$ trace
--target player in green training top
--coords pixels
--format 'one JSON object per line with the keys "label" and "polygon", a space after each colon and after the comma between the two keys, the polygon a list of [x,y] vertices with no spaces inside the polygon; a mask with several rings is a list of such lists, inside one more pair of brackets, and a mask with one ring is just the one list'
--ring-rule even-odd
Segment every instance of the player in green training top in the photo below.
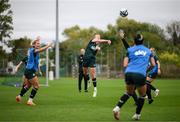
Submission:
{"label": "player in green training top", "polygon": [[96,73],[96,54],[98,50],[99,52],[100,48],[98,44],[103,43],[108,43],[110,46],[111,42],[110,40],[104,40],[100,38],[102,37],[98,34],[96,34],[93,39],[89,42],[86,48],[85,53],[83,59],[83,71],[85,78],[86,81],[88,77],[87,78],[88,74],[88,67],[90,67],[90,76],[91,76],[94,88],[93,97],[96,97],[97,93],[97,88]]}

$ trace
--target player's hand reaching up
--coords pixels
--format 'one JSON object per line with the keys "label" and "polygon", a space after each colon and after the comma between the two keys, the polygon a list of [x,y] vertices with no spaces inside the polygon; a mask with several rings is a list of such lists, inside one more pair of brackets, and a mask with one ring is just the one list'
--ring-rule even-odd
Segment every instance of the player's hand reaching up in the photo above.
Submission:
{"label": "player's hand reaching up", "polygon": [[119,35],[121,39],[123,39],[125,34],[123,30],[119,30]]}
{"label": "player's hand reaching up", "polygon": [[49,46],[47,47],[52,47],[53,45],[53,43],[51,42],[47,44]]}

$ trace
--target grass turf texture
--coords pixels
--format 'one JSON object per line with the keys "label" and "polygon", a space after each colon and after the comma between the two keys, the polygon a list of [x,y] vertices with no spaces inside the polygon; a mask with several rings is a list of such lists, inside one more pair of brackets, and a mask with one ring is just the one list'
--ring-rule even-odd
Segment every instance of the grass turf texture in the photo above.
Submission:
{"label": "grass turf texture", "polygon": [[[49,83],[49,87],[41,87],[36,96],[34,102],[38,105],[31,107],[26,105],[27,100],[30,93],[29,90],[23,98],[21,103],[16,103],[15,96],[20,92],[20,88],[12,87],[8,86],[0,85],[0,121],[25,121],[29,121],[33,122],[37,121],[46,121],[77,122],[98,122],[102,121],[111,122],[115,122],[113,117],[112,110],[119,98],[124,92],[125,85],[122,79],[98,79],[98,94],[96,98],[92,97],[93,88],[91,84],[88,94],[83,91],[79,94],[77,87],[77,79],[67,78],[61,78],[60,80],[50,81]],[[154,98],[154,102],[150,105],[146,99],[144,107],[142,111],[141,122],[154,121],[180,121],[180,80],[170,80],[164,79],[162,80],[155,80],[154,85],[160,89],[160,93],[158,97]],[[132,121],[131,117],[132,117],[135,112],[135,108],[133,99],[131,97],[126,104],[122,107],[121,112],[121,121]],[[0,84],[3,80],[0,77]]]}

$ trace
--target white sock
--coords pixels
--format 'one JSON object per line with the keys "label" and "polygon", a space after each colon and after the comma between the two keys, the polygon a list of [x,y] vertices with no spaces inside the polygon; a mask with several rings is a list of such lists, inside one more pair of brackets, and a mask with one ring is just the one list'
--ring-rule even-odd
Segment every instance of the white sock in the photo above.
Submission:
{"label": "white sock", "polygon": [[94,87],[94,91],[97,91],[97,87]]}
{"label": "white sock", "polygon": [[29,98],[28,102],[33,102],[33,99],[31,98]]}
{"label": "white sock", "polygon": [[116,106],[113,110],[114,112],[118,112],[120,110],[119,106]]}

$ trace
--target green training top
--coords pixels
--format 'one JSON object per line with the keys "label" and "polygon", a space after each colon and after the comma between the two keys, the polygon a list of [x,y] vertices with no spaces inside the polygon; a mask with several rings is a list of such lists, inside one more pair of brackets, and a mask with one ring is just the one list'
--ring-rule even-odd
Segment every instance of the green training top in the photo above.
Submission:
{"label": "green training top", "polygon": [[89,58],[95,58],[97,52],[96,47],[96,42],[92,42],[92,39],[88,44],[85,51],[84,58],[84,59]]}

